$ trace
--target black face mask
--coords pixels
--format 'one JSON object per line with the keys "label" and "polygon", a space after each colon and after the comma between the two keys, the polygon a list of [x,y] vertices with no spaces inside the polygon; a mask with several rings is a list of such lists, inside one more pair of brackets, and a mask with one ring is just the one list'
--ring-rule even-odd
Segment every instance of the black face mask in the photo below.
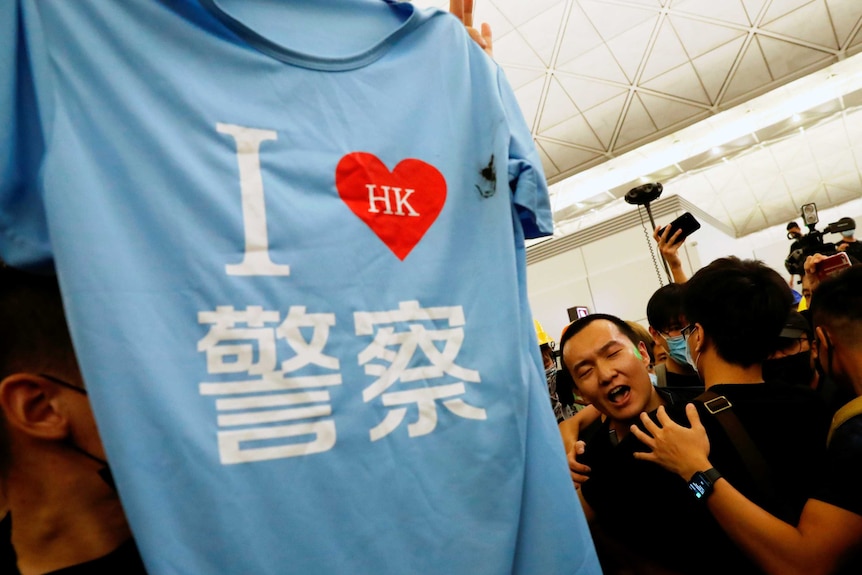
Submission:
{"label": "black face mask", "polygon": [[810,387],[814,374],[814,370],[811,366],[810,360],[811,354],[810,350],[777,359],[771,359],[764,362],[763,367],[763,379],[768,382],[776,381],[799,386]]}
{"label": "black face mask", "polygon": [[[69,439],[68,446],[75,451],[96,462],[102,466],[97,472],[100,477],[113,491],[117,491],[115,482],[111,471],[107,461],[102,459],[91,453],[85,450]],[[40,374],[40,376],[54,383],[82,394],[87,395],[86,389],[69,383],[58,378],[45,374]]]}

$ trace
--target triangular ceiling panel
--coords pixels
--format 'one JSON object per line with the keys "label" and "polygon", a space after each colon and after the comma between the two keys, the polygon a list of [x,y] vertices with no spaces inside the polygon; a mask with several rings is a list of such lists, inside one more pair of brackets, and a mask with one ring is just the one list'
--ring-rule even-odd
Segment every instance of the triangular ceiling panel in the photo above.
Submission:
{"label": "triangular ceiling panel", "polygon": [[822,179],[816,171],[811,169],[809,165],[801,164],[799,168],[789,169],[782,172],[785,182],[789,191],[796,197],[817,189],[822,184]]}
{"label": "triangular ceiling panel", "polygon": [[658,129],[662,130],[687,119],[701,115],[702,116],[708,113],[704,108],[694,106],[677,101],[641,92],[639,95],[641,101]]}
{"label": "triangular ceiling panel", "polygon": [[764,7],[770,0],[742,0],[742,2],[751,24],[758,22],[758,18]]}
{"label": "triangular ceiling panel", "polygon": [[619,65],[611,53],[606,44],[601,44],[583,55],[565,64],[558,67],[562,71],[574,73],[591,77],[602,80],[624,84],[628,84],[629,82]]}
{"label": "triangular ceiling panel", "polygon": [[623,147],[642,138],[648,134],[655,131],[656,127],[639,98],[635,95],[632,99],[628,109],[616,142],[616,147]]}
{"label": "triangular ceiling panel", "polygon": [[651,49],[641,76],[641,80],[649,80],[690,60],[668,19],[663,19],[660,26],[657,37]]}
{"label": "triangular ceiling panel", "polygon": [[[799,217],[799,209],[792,205],[792,197],[786,193],[782,196],[763,200],[759,203],[762,211],[767,217],[767,221],[768,225],[774,225],[785,224]],[[787,243],[789,248],[790,242]]]}
{"label": "triangular ceiling panel", "polygon": [[759,179],[754,179],[746,175],[747,187],[752,190],[753,195],[758,202],[762,202],[769,198],[773,198],[777,195],[781,194],[781,201],[786,202],[788,192],[786,184],[783,178],[780,174],[775,174],[769,178]]}
{"label": "triangular ceiling panel", "polygon": [[808,188],[793,190],[791,195],[793,204],[798,208],[807,203],[821,201],[823,200],[826,193],[825,186],[820,181]]}
{"label": "triangular ceiling panel", "polygon": [[743,26],[749,26],[749,21],[748,16],[744,7],[739,0],[683,0],[679,2],[674,2],[672,6],[675,12],[688,13],[703,18],[718,20],[727,22]]}
{"label": "triangular ceiling panel", "polygon": [[556,79],[552,77],[548,85],[548,91],[545,96],[545,100],[542,109],[538,128],[539,134],[553,126],[580,113],[566,92],[559,84]]}
{"label": "triangular ceiling panel", "polygon": [[824,0],[815,0],[761,27],[766,30],[829,48],[838,49],[838,44],[831,23],[831,19]]}
{"label": "triangular ceiling panel", "polygon": [[862,181],[860,181],[860,174],[856,171],[852,171],[839,176],[835,176],[826,180],[825,185],[832,187],[838,187],[855,193],[858,195],[862,195]]}
{"label": "triangular ceiling panel", "polygon": [[843,47],[849,42],[851,33],[862,16],[862,2],[842,0],[826,0],[827,5],[831,16],[831,20],[840,46]]}
{"label": "triangular ceiling panel", "polygon": [[735,163],[728,162],[724,162],[721,167],[710,171],[711,173],[707,176],[711,182],[722,203],[729,207],[739,205],[740,201],[745,200],[747,196],[751,195],[745,185],[745,180]]}
{"label": "triangular ceiling panel", "polygon": [[687,62],[642,85],[649,90],[683,98],[687,98],[706,105],[710,104],[709,98],[703,88],[700,79],[691,63]]}
{"label": "triangular ceiling panel", "polygon": [[761,26],[764,26],[812,2],[812,0],[773,0],[770,4],[762,21]]}
{"label": "triangular ceiling panel", "polygon": [[695,198],[701,199],[714,198],[715,194],[711,184],[704,174],[702,173],[689,173],[673,180],[665,186],[665,191],[678,193],[693,203]]}
{"label": "triangular ceiling panel", "polygon": [[544,78],[540,78],[530,83],[529,83],[515,91],[515,95],[528,126],[533,126],[538,110],[544,86]]}
{"label": "triangular ceiling panel", "polygon": [[850,142],[846,132],[840,124],[837,129],[833,122],[820,125],[805,131],[805,136],[815,158],[827,157],[832,155],[834,149],[845,150],[850,148]]}
{"label": "triangular ceiling panel", "polygon": [[584,12],[603,39],[608,41],[656,16],[658,12],[658,7],[652,10],[648,9],[611,4],[594,0],[579,0],[580,5]]}
{"label": "triangular ceiling panel", "polygon": [[584,111],[611,99],[621,94],[627,93],[628,89],[614,84],[610,84],[574,77],[561,75],[557,75],[557,79],[580,110]]}
{"label": "triangular ceiling panel", "polygon": [[603,40],[577,3],[573,3],[561,42],[557,61],[558,65],[566,63],[602,44]]}
{"label": "triangular ceiling panel", "polygon": [[857,173],[857,168],[854,155],[851,150],[834,150],[833,153],[817,159],[817,165],[822,176],[827,174],[832,177],[841,176],[851,173]]}
{"label": "triangular ceiling panel", "polygon": [[541,133],[540,135],[546,137],[569,142],[577,145],[595,149],[598,152],[603,152],[604,148],[583,116],[579,115],[567,120]]}
{"label": "triangular ceiling panel", "polygon": [[740,234],[747,234],[762,229],[768,225],[766,218],[762,210],[758,208],[752,211],[749,217],[745,219],[740,228]]}
{"label": "triangular ceiling panel", "polygon": [[506,73],[506,78],[512,88],[516,90],[529,83],[539,78],[544,77],[547,71],[543,68],[518,68],[510,67]]}
{"label": "triangular ceiling panel", "polygon": [[558,34],[560,24],[562,20],[565,3],[559,3],[522,25],[521,32],[535,52],[542,60],[546,66],[550,66]]}
{"label": "triangular ceiling panel", "polygon": [[759,150],[754,153],[747,154],[737,159],[738,164],[750,182],[773,179],[781,175],[781,171],[770,153],[766,150]]}
{"label": "triangular ceiling panel", "polygon": [[719,94],[727,80],[729,74],[744,45],[745,37],[743,36],[703,55],[693,60],[692,62],[712,103],[717,102]]}
{"label": "triangular ceiling panel", "polygon": [[536,143],[538,152],[540,157],[545,174],[546,178],[551,178],[558,174],[560,171],[552,161],[544,150],[541,142],[537,141]]}
{"label": "triangular ceiling panel", "polygon": [[726,99],[731,100],[737,97],[756,90],[769,82],[771,78],[762,54],[756,41],[751,41],[748,46],[739,65],[731,78],[730,84],[725,94]]}
{"label": "triangular ceiling panel", "polygon": [[629,81],[633,83],[636,79],[636,74],[644,58],[649,42],[659,18],[657,16],[610,40],[607,44]]}
{"label": "triangular ceiling panel", "polygon": [[584,112],[584,116],[587,121],[606,149],[609,149],[610,142],[626,101],[627,94],[623,94],[602,104]]}
{"label": "triangular ceiling panel", "polygon": [[542,146],[545,151],[554,164],[563,172],[574,168],[596,158],[599,154],[571,147],[565,146],[552,142],[542,141]]}
{"label": "triangular ceiling panel", "polygon": [[722,25],[716,22],[706,22],[672,14],[667,17],[673,26],[685,49],[690,58],[696,58],[734,39],[745,35],[744,31],[733,27]]}
{"label": "triangular ceiling panel", "polygon": [[626,0],[631,4],[636,4],[641,5],[645,7],[658,9],[664,4],[670,3],[670,0]]}
{"label": "triangular ceiling panel", "polygon": [[503,66],[530,67],[531,68],[546,68],[544,63],[519,32],[516,30],[499,39],[494,39],[493,46],[495,59]]}
{"label": "triangular ceiling panel", "polygon": [[[514,26],[519,27],[553,6],[565,1],[563,0],[532,0],[528,2],[493,2],[505,18]],[[479,8],[481,9],[481,4],[477,3]],[[476,19],[481,22],[481,17]],[[476,16],[482,16],[478,12]]]}
{"label": "triangular ceiling panel", "polygon": [[857,110],[854,112],[849,112],[844,115],[846,129],[848,136],[848,140],[851,146],[856,147],[862,147],[862,110]]}
{"label": "triangular ceiling panel", "polygon": [[779,168],[785,175],[790,171],[812,163],[815,161],[807,142],[804,138],[796,137],[782,141],[770,146],[769,150]]}
{"label": "triangular ceiling panel", "polygon": [[[496,1],[484,1],[479,3],[479,10],[477,17],[477,22],[487,22],[492,27],[494,39],[501,38],[514,29],[512,23],[498,9]],[[447,2],[436,3],[441,9],[446,10],[449,3]],[[415,3],[420,3],[415,0],[412,1]]]}
{"label": "triangular ceiling panel", "polygon": [[832,203],[837,204],[847,202],[859,198],[860,196],[858,187],[855,189],[827,184],[825,187]]}
{"label": "triangular ceiling panel", "polygon": [[759,44],[773,78],[781,78],[799,71],[819,61],[831,58],[830,54],[800,45],[764,36],[758,36]]}

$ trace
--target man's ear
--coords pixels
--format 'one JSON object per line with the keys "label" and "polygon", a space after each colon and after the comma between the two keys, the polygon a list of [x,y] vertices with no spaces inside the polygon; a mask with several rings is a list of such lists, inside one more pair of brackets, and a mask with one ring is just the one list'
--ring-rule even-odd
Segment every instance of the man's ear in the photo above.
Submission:
{"label": "man's ear", "polygon": [[663,338],[662,338],[657,330],[651,326],[647,326],[650,334],[653,339],[654,344],[659,345],[663,344],[662,343]]}
{"label": "man's ear", "polygon": [[9,376],[0,382],[0,405],[8,425],[13,429],[34,437],[49,440],[57,440],[65,438],[70,432],[68,420],[55,386],[46,380],[32,374],[18,373]]}
{"label": "man's ear", "polygon": [[691,350],[692,356],[697,353],[702,353],[706,346],[706,337],[705,333],[701,324],[695,323],[696,328],[693,333],[688,337],[690,342],[692,337],[696,338],[694,342],[694,346]]}
{"label": "man's ear", "polygon": [[[819,357],[819,353],[820,345],[825,345],[827,341],[827,337],[825,332],[821,326],[816,326],[814,332],[815,340],[810,347],[812,360]],[[815,345],[815,342],[819,342],[819,344]]]}
{"label": "man's ear", "polygon": [[641,362],[648,368],[650,364],[650,356],[647,349],[645,343],[642,341],[638,341],[637,348],[639,352]]}

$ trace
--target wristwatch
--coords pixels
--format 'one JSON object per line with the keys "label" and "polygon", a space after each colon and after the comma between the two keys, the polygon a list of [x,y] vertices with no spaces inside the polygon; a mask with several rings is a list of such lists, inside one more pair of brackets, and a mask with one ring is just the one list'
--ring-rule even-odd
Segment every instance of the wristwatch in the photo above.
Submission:
{"label": "wristwatch", "polygon": [[700,500],[704,500],[712,493],[715,483],[721,476],[720,472],[714,468],[711,468],[706,471],[694,473],[688,484],[690,490],[696,499]]}

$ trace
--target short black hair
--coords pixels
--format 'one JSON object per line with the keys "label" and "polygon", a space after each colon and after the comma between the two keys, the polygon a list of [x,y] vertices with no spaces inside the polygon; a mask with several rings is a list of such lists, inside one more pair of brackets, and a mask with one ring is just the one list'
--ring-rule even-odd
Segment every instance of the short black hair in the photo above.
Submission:
{"label": "short black hair", "polygon": [[78,375],[78,366],[66,321],[59,287],[56,277],[37,275],[0,265],[0,338],[0,380],[14,373],[42,373],[69,378]]}
{"label": "short black hair", "polygon": [[812,295],[810,310],[815,327],[822,326],[827,328],[846,345],[858,345],[862,344],[862,278],[862,265],[855,265],[844,271],[823,281],[814,291]]}
{"label": "short black hair", "polygon": [[799,228],[799,226],[796,221],[792,221],[787,224],[786,229],[788,231],[792,229],[793,228]]}
{"label": "short black hair", "polygon": [[787,311],[793,301],[790,288],[776,271],[757,260],[742,260],[732,256],[716,260],[693,275],[684,286],[684,314],[690,324],[699,323],[721,358],[730,363],[747,367],[765,361],[777,348],[779,335],[787,317]]}
{"label": "short black hair", "polygon": [[650,298],[647,304],[647,320],[651,327],[660,332],[667,332],[669,327],[675,323],[679,318],[684,316],[683,309],[683,302],[684,284],[672,283],[658,289]]}

